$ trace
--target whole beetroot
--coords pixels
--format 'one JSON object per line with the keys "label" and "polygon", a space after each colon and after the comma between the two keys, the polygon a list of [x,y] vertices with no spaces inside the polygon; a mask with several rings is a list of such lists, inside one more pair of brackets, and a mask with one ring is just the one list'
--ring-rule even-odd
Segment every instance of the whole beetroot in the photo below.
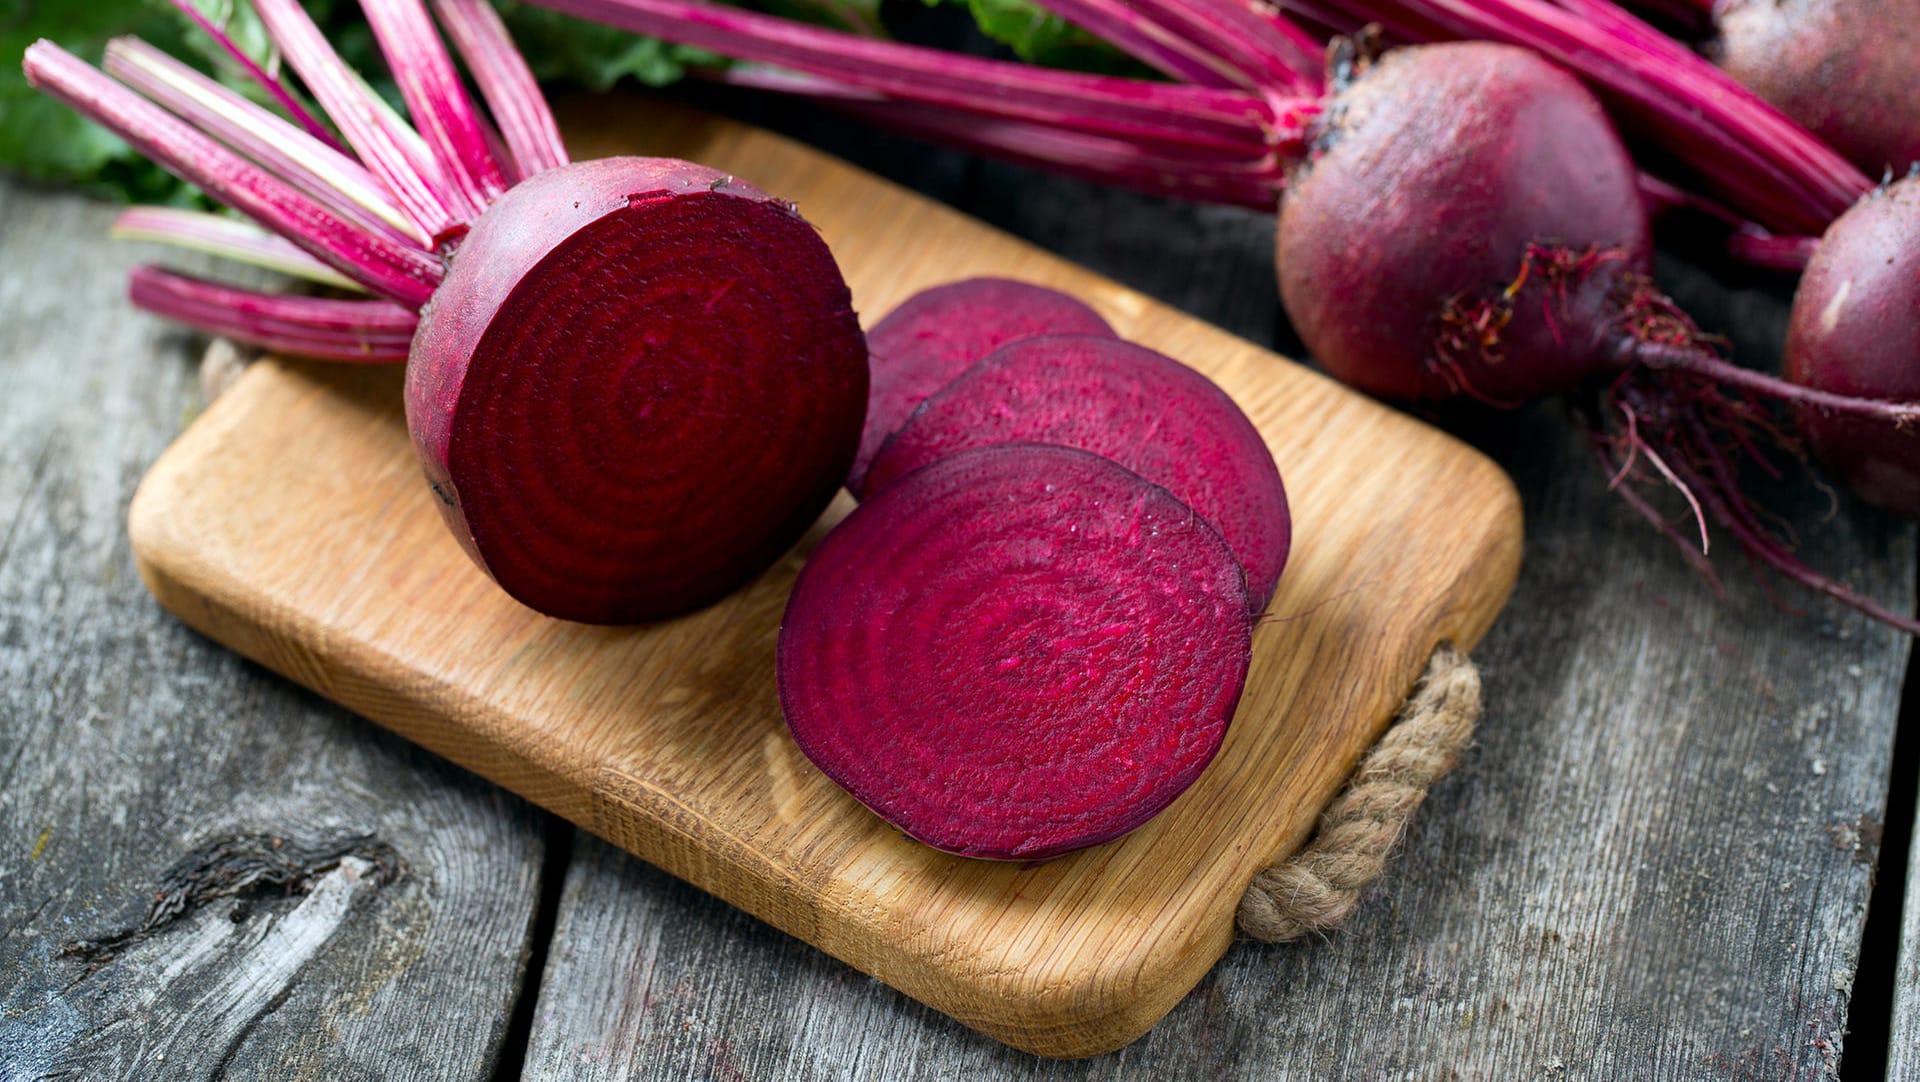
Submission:
{"label": "whole beetroot", "polygon": [[1330,97],[1310,154],[1295,164],[1281,200],[1276,242],[1280,291],[1289,315],[1316,360],[1341,380],[1381,396],[1403,399],[1473,396],[1496,402],[1516,402],[1574,390],[1631,353],[1634,309],[1645,305],[1651,240],[1630,157],[1597,102],[1573,78],[1529,52],[1501,45],[1464,43],[1388,51]]}
{"label": "whole beetroot", "polygon": [[[1785,362],[1787,378],[1824,391],[1880,399],[1920,401],[1920,179],[1910,177],[1867,197],[1837,220],[1824,236],[1796,292],[1786,346]],[[1920,517],[1920,426],[1831,415],[1803,408],[1798,417],[1817,457],[1866,501],[1908,517]]]}
{"label": "whole beetroot", "polygon": [[1720,0],[1713,12],[1719,35],[1708,50],[1727,72],[1874,176],[1887,169],[1903,170],[1920,158],[1920,123],[1915,123],[1915,109],[1920,106],[1920,0]]}

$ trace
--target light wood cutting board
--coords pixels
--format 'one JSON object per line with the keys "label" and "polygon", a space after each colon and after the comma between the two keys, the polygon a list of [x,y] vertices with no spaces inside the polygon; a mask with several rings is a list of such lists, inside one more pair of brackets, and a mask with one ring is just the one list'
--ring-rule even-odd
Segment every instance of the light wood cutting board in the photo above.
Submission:
{"label": "light wood cutting board", "polygon": [[1384,728],[1437,643],[1475,644],[1501,608],[1517,573],[1522,527],[1515,490],[1494,464],[1460,443],[1292,363],[849,166],[764,132],[647,103],[608,102],[567,118],[577,158],[642,151],[691,158],[731,172],[799,205],[836,251],[859,309],[870,321],[920,287],[975,274],[1007,275],[1059,286],[1091,302],[1123,335],[1191,363],[1233,394],[1268,438],[1296,513],[1294,554],[1256,639],[1250,681],[1222,752],[1197,784],[1153,822],[1119,841],[1034,866],[956,859],[908,841],[840,791],[798,754],[777,710],[773,658],[780,611],[806,552],[851,505],[844,495],[800,548],[748,587],[709,609],[671,622],[622,630],[542,619],[501,594],[465,557],[436,514],[403,426],[399,370],[263,361],[187,429],[144,479],[129,521],[141,573],[163,605],[212,638],[469,768],[1002,1041],[1047,1056],[1088,1056],[1135,1040],[1191,989],[1232,941],[1234,907],[1254,872],[1297,849],[1358,758]]}

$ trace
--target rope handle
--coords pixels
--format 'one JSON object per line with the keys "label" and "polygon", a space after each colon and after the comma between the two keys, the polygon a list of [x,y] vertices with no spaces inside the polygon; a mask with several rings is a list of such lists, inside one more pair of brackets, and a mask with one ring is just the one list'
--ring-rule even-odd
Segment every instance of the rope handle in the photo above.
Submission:
{"label": "rope handle", "polygon": [[1438,647],[1395,722],[1363,758],[1344,789],[1323,812],[1314,835],[1299,852],[1255,875],[1239,905],[1237,923],[1244,935],[1267,942],[1285,942],[1341,928],[1358,907],[1362,892],[1378,879],[1432,785],[1452,769],[1469,743],[1482,708],[1479,671],[1466,656],[1444,642]]}

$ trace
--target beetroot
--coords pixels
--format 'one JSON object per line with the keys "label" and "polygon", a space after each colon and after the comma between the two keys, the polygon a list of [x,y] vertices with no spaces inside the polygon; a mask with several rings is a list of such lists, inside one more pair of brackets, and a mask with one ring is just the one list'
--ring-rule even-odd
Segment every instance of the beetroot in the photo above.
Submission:
{"label": "beetroot", "polygon": [[1914,121],[1920,93],[1920,0],[1723,0],[1713,6],[1719,36],[1708,49],[1725,70],[1874,176],[1888,168],[1903,170],[1920,158],[1920,125]]}
{"label": "beetroot", "polygon": [[684,611],[724,595],[781,554],[822,511],[851,460],[866,396],[865,358],[848,293],[819,235],[787,205],[706,166],[662,159],[613,158],[552,169],[513,188],[478,219],[422,318],[407,375],[408,421],[441,510],[468,551],[511,595],[548,614],[589,622],[628,623]]}
{"label": "beetroot", "polygon": [[1099,315],[1077,298],[1042,286],[1000,278],[972,278],[940,285],[913,295],[876,324],[868,334],[872,383],[861,445],[847,485],[857,498],[865,493],[867,469],[879,447],[922,401],[999,346],[1039,333],[1112,335],[1112,329]]}
{"label": "beetroot", "polygon": [[[1920,179],[1908,178],[1864,199],[1827,231],[1796,292],[1786,347],[1787,378],[1831,393],[1920,402]],[[1804,407],[1798,416],[1817,456],[1865,500],[1899,514],[1920,518],[1920,426],[1834,416]]]}
{"label": "beetroot", "polygon": [[1389,51],[1330,99],[1314,152],[1290,173],[1278,221],[1279,287],[1289,315],[1317,361],[1343,381],[1393,399],[1472,395],[1501,403],[1575,390],[1618,358],[1630,327],[1628,307],[1642,291],[1652,248],[1633,163],[1597,102],[1573,78],[1527,51],[1480,42]]}
{"label": "beetroot", "polygon": [[[1469,395],[1500,405],[1575,390],[1597,452],[1623,498],[1677,544],[1705,576],[1708,518],[1728,529],[1748,555],[1825,594],[1904,630],[1920,628],[1803,564],[1771,532],[1741,492],[1737,467],[1776,435],[1750,395],[1886,425],[1916,423],[1920,408],[1828,393],[1739,368],[1718,358],[1695,327],[1645,276],[1651,253],[1628,156],[1592,98],[1574,80],[1531,53],[1505,46],[1466,43],[1398,50],[1367,66],[1329,101],[1311,156],[1290,175],[1279,221],[1280,287],[1288,312],[1315,356],[1341,379],[1391,398]],[[1637,480],[1668,484],[1685,498],[1700,525],[1697,547],[1634,489]]]}
{"label": "beetroot", "polygon": [[998,859],[1041,859],[1115,838],[1145,822],[1189,787],[1218,750],[1246,679],[1251,648],[1245,584],[1232,552],[1214,530],[1166,491],[1106,459],[1066,447],[1008,444],[957,453],[876,492],[827,537],[804,567],[787,606],[777,647],[781,708],[800,748],[830,779],[909,836],[950,853]]}
{"label": "beetroot", "polygon": [[[712,601],[767,566],[827,505],[854,456],[867,394],[866,353],[847,289],[824,243],[794,209],[731,177],[689,162],[631,157],[572,164],[530,73],[486,0],[434,0],[435,11],[489,107],[474,102],[422,0],[361,0],[413,122],[412,127],[345,65],[296,0],[254,0],[270,41],[338,129],[338,139],[260,65],[242,64],[284,111],[276,114],[137,39],[117,39],[106,51],[106,75],[44,40],[25,54],[28,80],[123,136],[148,155],[265,228],[219,226],[192,216],[140,215],[144,234],[366,290],[375,300],[270,295],[143,267],[134,277],[132,299],[158,314],[265,345],[349,360],[407,359],[407,419],[434,497],[463,547],[510,595],[551,616],[616,624],[672,615]],[[235,43],[190,10],[220,47],[244,60]]]}
{"label": "beetroot", "polygon": [[1260,433],[1225,393],[1195,370],[1140,345],[1082,334],[1032,337],[1000,348],[925,401],[881,448],[868,473],[868,490],[878,492],[906,473],[967,448],[1010,442],[1059,443],[1105,456],[1172,492],[1221,533],[1245,570],[1251,603],[1257,612],[1270,598],[1289,552],[1290,518],[1281,476]]}

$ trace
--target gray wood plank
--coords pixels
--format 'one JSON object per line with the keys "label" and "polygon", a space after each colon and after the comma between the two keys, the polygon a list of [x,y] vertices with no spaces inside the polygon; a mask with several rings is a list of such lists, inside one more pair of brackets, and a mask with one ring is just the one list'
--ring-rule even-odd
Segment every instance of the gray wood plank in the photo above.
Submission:
{"label": "gray wood plank", "polygon": [[[1793,616],[1731,552],[1720,555],[1729,597],[1719,601],[1646,526],[1608,497],[1578,439],[1554,407],[1452,421],[1515,474],[1527,501],[1527,565],[1511,608],[1479,651],[1489,704],[1476,750],[1424,808],[1407,850],[1344,935],[1298,946],[1237,945],[1213,974],[1143,1041],[1113,1055],[1062,1065],[1012,1052],[605,846],[584,841],[563,895],[526,1064],[530,1078],[767,1079],[1133,1079],[1419,1077],[1821,1077],[1839,1058],[1885,793],[1906,640],[1851,614],[1822,606]],[[984,165],[958,200],[965,209],[1253,338],[1286,343],[1273,293],[1269,223],[1256,215],[1161,203]],[[1886,603],[1912,606],[1915,533],[1846,501],[1828,521],[1815,494],[1788,501],[1808,554]],[[1671,262],[1662,274],[1708,324],[1731,333],[1746,358],[1766,358],[1785,318],[1780,288],[1730,288]],[[757,106],[758,117],[808,133],[816,124]]]}
{"label": "gray wood plank", "polygon": [[[525,969],[544,853],[544,818],[517,800],[202,640],[161,611],[139,583],[125,537],[124,514],[137,479],[199,403],[195,340],[134,312],[123,302],[125,269],[146,252],[103,239],[113,208],[70,196],[0,186],[0,508],[0,975],[0,1079],[216,1078],[473,1079],[491,1075]],[[163,888],[184,900],[179,918],[88,958],[62,951],[142,923]]]}

